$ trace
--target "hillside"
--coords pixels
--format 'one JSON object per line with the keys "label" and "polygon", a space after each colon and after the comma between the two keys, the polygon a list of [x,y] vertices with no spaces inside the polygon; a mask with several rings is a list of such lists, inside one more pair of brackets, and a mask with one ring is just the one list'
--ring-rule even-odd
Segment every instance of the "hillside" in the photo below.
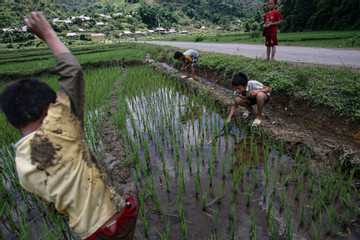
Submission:
{"label": "hillside", "polygon": [[144,23],[150,28],[156,25],[158,18],[163,22],[165,27],[171,27],[191,25],[219,25],[228,26],[232,20],[239,18],[247,18],[253,16],[258,8],[264,0],[216,1],[193,0],[167,1],[160,0],[146,5],[144,1],[134,0],[92,0],[88,1],[80,0],[73,0],[69,1],[59,0],[37,0],[33,1],[23,0],[9,0],[0,4],[0,12],[2,13],[0,19],[0,28],[19,27],[23,25],[23,20],[30,11],[43,11],[44,15],[49,19],[58,18],[62,19],[71,18],[71,16],[85,14],[94,16],[95,13],[110,14],[120,12],[125,15],[130,14],[134,11],[141,11],[140,21]]}

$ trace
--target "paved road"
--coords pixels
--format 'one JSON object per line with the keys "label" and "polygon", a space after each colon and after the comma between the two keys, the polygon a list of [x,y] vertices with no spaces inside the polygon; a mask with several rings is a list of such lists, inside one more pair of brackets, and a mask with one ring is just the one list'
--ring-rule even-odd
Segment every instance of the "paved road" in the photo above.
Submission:
{"label": "paved road", "polygon": [[[278,61],[286,61],[299,63],[334,66],[352,68],[360,69],[360,50],[323,48],[311,47],[277,46],[277,50],[275,58]],[[185,49],[196,49],[204,51],[221,53],[238,55],[242,55],[247,57],[256,58],[256,57],[266,59],[266,47],[262,45],[217,43],[205,43],[183,42],[148,41],[146,43],[172,46]]]}

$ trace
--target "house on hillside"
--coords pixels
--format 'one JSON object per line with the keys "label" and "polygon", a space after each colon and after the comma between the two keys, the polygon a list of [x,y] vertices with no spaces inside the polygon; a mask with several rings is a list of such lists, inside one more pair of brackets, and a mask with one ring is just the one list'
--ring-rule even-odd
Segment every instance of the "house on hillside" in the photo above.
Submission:
{"label": "house on hillside", "polygon": [[188,31],[182,31],[179,33],[184,34],[188,34]]}
{"label": "house on hillside", "polygon": [[173,29],[169,29],[168,33],[170,34],[174,34],[178,32],[177,31]]}
{"label": "house on hillside", "polygon": [[92,18],[87,16],[83,14],[84,15],[81,15],[77,18],[79,18],[84,22],[89,22],[93,19]]}
{"label": "house on hillside", "polygon": [[155,33],[166,34],[166,30],[163,28],[162,27],[154,29],[154,31]]}
{"label": "house on hillside", "polygon": [[67,33],[66,36],[67,39],[74,39],[79,38],[79,35],[75,33]]}
{"label": "house on hillside", "polygon": [[131,36],[132,34],[132,32],[130,31],[124,31],[120,34],[123,36]]}
{"label": "house on hillside", "polygon": [[208,28],[204,26],[203,26],[199,29],[203,30],[207,30]]}
{"label": "house on hillside", "polygon": [[58,19],[60,18],[55,18],[51,21],[54,23],[62,23],[65,21]]}
{"label": "house on hillside", "polygon": [[22,33],[27,33],[28,28],[25,24],[25,26],[23,26],[18,30]]}
{"label": "house on hillside", "polygon": [[136,36],[143,36],[143,33],[140,31],[135,31],[134,34]]}
{"label": "house on hillside", "polygon": [[77,30],[81,33],[86,33],[88,31],[84,30],[86,29],[80,28]]}
{"label": "house on hillside", "polygon": [[74,23],[69,19],[65,20],[64,19],[64,23],[70,25],[68,26],[72,26]]}
{"label": "house on hillside", "polygon": [[96,22],[96,26],[103,27],[107,25],[108,24],[106,24],[103,22]]}
{"label": "house on hillside", "polygon": [[154,30],[149,30],[147,31],[150,35],[151,34],[155,33]]}
{"label": "house on hillside", "polygon": [[104,41],[105,37],[105,34],[101,33],[94,33],[90,35],[91,40],[96,41]]}
{"label": "house on hillside", "polygon": [[114,13],[113,16],[122,16],[124,14],[122,13]]}
{"label": "house on hillside", "polygon": [[109,15],[102,14],[98,14],[99,16],[104,18],[111,19],[113,18]]}

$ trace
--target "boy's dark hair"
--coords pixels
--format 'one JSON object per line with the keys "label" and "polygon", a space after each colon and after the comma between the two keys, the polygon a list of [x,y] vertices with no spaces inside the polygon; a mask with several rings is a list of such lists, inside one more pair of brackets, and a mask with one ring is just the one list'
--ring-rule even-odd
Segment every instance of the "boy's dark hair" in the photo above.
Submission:
{"label": "boy's dark hair", "polygon": [[175,59],[180,59],[181,56],[184,56],[182,52],[177,51],[176,53],[175,51],[174,58]]}
{"label": "boy's dark hair", "polygon": [[246,74],[239,72],[241,73],[236,73],[233,78],[232,83],[233,86],[237,86],[241,85],[245,87],[246,86],[248,82],[248,78],[247,78]]}
{"label": "boy's dark hair", "polygon": [[56,99],[56,93],[50,86],[43,82],[35,78],[24,78],[15,81],[11,83],[4,89],[0,95],[0,103],[1,107],[7,118],[10,123],[16,127],[23,127],[27,124],[40,118],[42,113],[46,106],[51,103],[55,103]]}
{"label": "boy's dark hair", "polygon": [[[277,0],[274,0],[274,3],[277,4]],[[269,1],[270,0],[268,0],[268,1]]]}

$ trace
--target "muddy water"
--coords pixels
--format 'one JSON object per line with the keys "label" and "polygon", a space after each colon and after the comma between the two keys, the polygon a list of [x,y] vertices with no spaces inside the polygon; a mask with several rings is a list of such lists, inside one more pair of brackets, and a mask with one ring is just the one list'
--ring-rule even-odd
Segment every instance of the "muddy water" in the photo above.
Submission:
{"label": "muddy water", "polygon": [[[349,134],[342,134],[341,131],[342,126],[338,125],[334,126],[335,131],[331,129],[320,127],[316,124],[310,124],[306,122],[300,118],[292,117],[293,114],[286,107],[280,110],[270,104],[269,106],[265,108],[264,113],[273,121],[279,122],[295,130],[296,131],[305,133],[315,137],[329,143],[336,145],[341,145],[348,146],[353,149],[360,149],[360,143],[359,136],[356,137],[356,132]],[[205,78],[195,75],[196,79],[202,83],[225,93],[232,97],[233,91],[225,87],[223,87]],[[161,61],[160,64],[170,71],[174,73],[179,73],[178,69],[174,68],[166,63]]]}
{"label": "muddy water", "polygon": [[[143,226],[138,228],[136,234],[137,238],[159,239],[166,236],[170,239],[268,239],[272,237],[276,239],[311,239],[317,237],[324,239],[340,238],[339,232],[348,239],[360,239],[357,226],[351,225],[351,221],[356,218],[360,197],[349,190],[343,193],[338,189],[344,189],[343,183],[331,174],[321,175],[327,169],[312,169],[310,159],[300,153],[296,156],[297,161],[281,154],[282,150],[281,144],[272,141],[270,137],[240,123],[231,125],[223,131],[224,117],[218,114],[218,110],[205,102],[201,103],[197,96],[186,94],[172,87],[164,87],[148,95],[141,94],[127,100],[131,115],[127,123],[127,128],[137,152],[136,158],[139,162],[138,168],[138,187],[144,200],[145,214],[142,220]],[[336,210],[332,215],[329,210],[332,203]],[[346,204],[343,196],[348,196],[351,201]],[[147,235],[145,225],[150,226]],[[335,219],[330,220],[330,214]]]}

